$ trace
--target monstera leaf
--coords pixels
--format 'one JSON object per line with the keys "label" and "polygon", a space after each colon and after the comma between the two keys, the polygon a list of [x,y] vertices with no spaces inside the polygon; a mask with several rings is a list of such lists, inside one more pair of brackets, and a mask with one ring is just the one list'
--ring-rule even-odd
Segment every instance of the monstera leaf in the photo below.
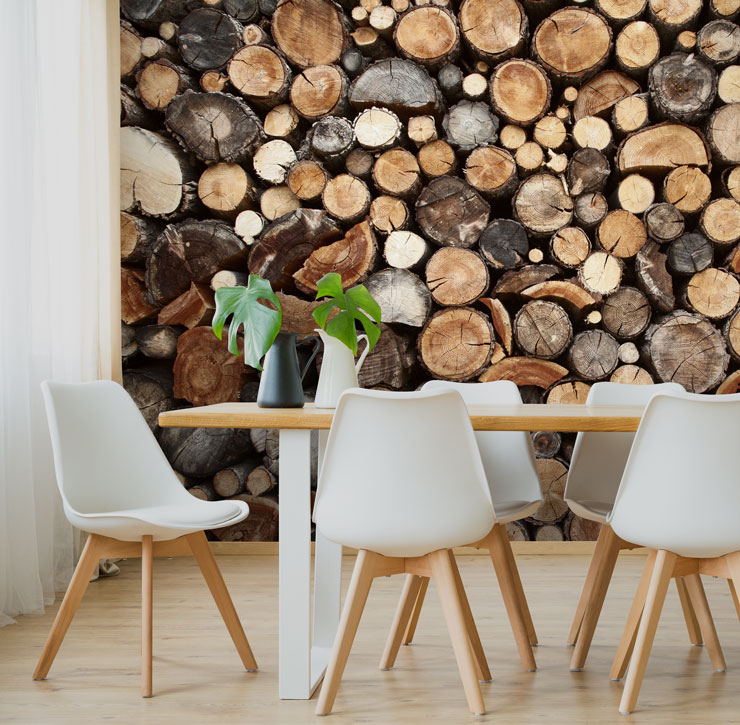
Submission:
{"label": "monstera leaf", "polygon": [[[318,281],[316,299],[330,297],[313,311],[313,316],[318,325],[330,335],[340,340],[357,355],[358,341],[355,322],[359,322],[367,335],[370,350],[377,342],[381,332],[379,326],[381,319],[381,308],[363,284],[355,286],[345,292],[342,288],[341,276],[337,273],[328,273]],[[328,319],[334,309],[339,310],[331,320]]]}
{"label": "monstera leaf", "polygon": [[[216,309],[211,327],[218,339],[222,339],[222,331],[227,318],[232,317],[229,327],[228,338],[228,349],[233,355],[238,355],[237,335],[239,328],[243,326],[244,336],[244,358],[246,364],[258,370],[263,370],[260,361],[269,349],[280,330],[282,319],[281,305],[269,282],[256,275],[249,275],[248,286],[222,287],[215,292]],[[277,309],[272,309],[262,302],[271,301]]]}

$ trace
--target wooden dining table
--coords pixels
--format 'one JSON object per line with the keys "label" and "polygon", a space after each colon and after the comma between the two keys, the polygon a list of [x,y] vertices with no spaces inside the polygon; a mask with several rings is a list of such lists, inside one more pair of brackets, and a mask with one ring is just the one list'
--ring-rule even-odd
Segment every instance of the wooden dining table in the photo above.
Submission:
{"label": "wooden dining table", "polygon": [[[319,463],[320,467],[333,417],[334,409],[317,409],[311,403],[302,408],[279,409],[258,407],[255,403],[223,403],[214,405],[169,411],[159,414],[159,425],[166,427],[279,429],[279,590],[278,594],[279,642],[279,697],[283,699],[309,699],[323,677],[339,621],[342,547],[326,539],[316,531],[313,591],[311,585],[311,430],[319,431]],[[522,404],[518,405],[468,405],[472,427],[477,431],[635,432],[643,411],[643,406]]]}

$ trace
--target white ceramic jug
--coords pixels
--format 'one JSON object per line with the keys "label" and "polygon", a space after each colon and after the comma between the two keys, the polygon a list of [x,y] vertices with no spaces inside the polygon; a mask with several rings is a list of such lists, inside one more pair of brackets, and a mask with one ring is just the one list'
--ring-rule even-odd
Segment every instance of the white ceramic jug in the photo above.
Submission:
{"label": "white ceramic jug", "polygon": [[358,335],[358,341],[364,339],[366,343],[365,347],[356,364],[351,350],[342,342],[336,338],[329,335],[323,330],[317,329],[323,343],[323,356],[315,400],[315,408],[335,408],[342,392],[349,388],[358,386],[358,380],[357,375],[369,350],[367,335]]}

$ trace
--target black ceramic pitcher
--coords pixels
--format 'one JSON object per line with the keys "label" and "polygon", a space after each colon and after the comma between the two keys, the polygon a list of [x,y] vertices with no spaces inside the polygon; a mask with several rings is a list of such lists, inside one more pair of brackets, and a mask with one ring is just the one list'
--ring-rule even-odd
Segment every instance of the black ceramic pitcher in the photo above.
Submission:
{"label": "black ceramic pitcher", "polygon": [[[304,406],[304,397],[302,385],[302,380],[309,367],[319,350],[320,342],[319,338],[313,335],[305,337],[298,343],[296,334],[280,332],[265,356],[264,365],[257,396],[257,403],[258,407],[277,408],[300,408]],[[302,344],[309,341],[315,342],[315,348],[301,372],[297,352],[297,344]]]}

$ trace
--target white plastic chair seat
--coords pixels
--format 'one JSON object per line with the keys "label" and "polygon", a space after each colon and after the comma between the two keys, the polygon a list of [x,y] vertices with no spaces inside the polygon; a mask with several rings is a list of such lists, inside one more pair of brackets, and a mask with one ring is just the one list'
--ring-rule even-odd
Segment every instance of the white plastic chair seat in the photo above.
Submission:
{"label": "white plastic chair seat", "polygon": [[567,502],[572,512],[578,516],[585,519],[601,523],[606,523],[608,514],[610,513],[613,506],[613,501],[583,500],[574,500],[570,499]]}
{"label": "white plastic chair seat", "polygon": [[497,501],[493,504],[497,523],[502,524],[520,520],[534,514],[541,505],[541,500],[528,501],[518,500],[513,501]]}

